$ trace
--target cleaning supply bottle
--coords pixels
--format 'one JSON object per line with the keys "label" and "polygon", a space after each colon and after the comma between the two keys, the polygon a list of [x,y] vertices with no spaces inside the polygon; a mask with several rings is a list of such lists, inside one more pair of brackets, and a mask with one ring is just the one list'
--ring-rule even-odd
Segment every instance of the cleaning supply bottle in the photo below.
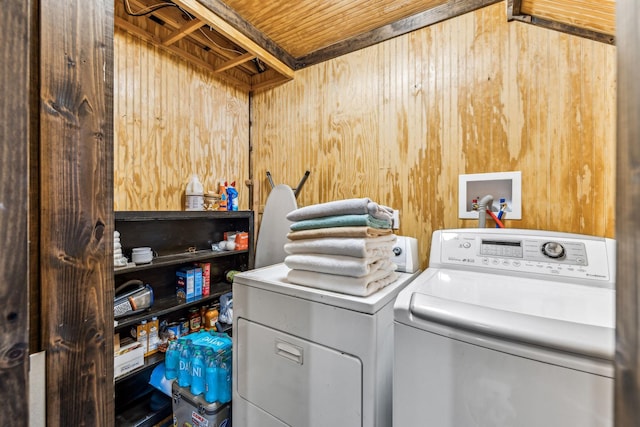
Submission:
{"label": "cleaning supply bottle", "polygon": [[190,211],[199,211],[204,210],[204,191],[203,186],[196,174],[193,174],[189,182],[186,187],[185,195],[186,195],[185,202],[185,210]]}
{"label": "cleaning supply bottle", "polygon": [[219,184],[219,189],[220,199],[219,206],[218,210],[222,211],[226,211],[227,209],[228,204],[226,188],[226,182],[224,181],[220,181]]}
{"label": "cleaning supply bottle", "polygon": [[236,189],[235,188],[235,182],[234,180],[227,188],[227,196],[228,194],[227,203],[227,210],[232,211],[237,211],[238,209],[238,193]]}

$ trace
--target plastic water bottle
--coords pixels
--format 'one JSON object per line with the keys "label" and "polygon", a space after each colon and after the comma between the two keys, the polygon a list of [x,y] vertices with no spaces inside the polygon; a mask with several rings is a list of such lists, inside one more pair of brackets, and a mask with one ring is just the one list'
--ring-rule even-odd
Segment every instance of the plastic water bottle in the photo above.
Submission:
{"label": "plastic water bottle", "polygon": [[189,182],[186,187],[185,196],[185,210],[190,211],[199,211],[204,210],[204,191],[203,186],[196,174],[193,174]]}
{"label": "plastic water bottle", "polygon": [[204,399],[209,403],[217,402],[218,398],[218,363],[214,354],[210,354],[207,359],[207,364],[205,372],[205,390]]}
{"label": "plastic water bottle", "polygon": [[218,372],[218,393],[219,401],[224,404],[231,401],[231,359],[229,354],[227,352],[222,356]]}
{"label": "plastic water bottle", "polygon": [[180,353],[180,349],[177,341],[170,341],[166,352],[165,359],[165,377],[170,380],[177,378],[178,371],[179,365]]}
{"label": "plastic water bottle", "polygon": [[177,378],[179,386],[184,387],[189,387],[191,384],[191,353],[190,344],[188,343],[183,345],[181,351],[179,361],[178,377]]}
{"label": "plastic water bottle", "polygon": [[205,366],[203,354],[200,350],[196,350],[192,359],[191,374],[191,393],[196,396],[203,393],[205,390]]}

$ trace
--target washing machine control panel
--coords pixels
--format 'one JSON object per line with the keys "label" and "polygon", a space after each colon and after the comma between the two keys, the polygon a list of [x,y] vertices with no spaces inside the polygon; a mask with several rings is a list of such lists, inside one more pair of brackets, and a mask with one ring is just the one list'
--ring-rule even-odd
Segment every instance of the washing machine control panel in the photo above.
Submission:
{"label": "washing machine control panel", "polygon": [[458,230],[441,230],[434,233],[431,251],[430,266],[462,265],[477,268],[491,270],[497,269],[525,273],[545,274],[601,281],[614,281],[615,245],[614,240],[574,234],[531,230],[500,230],[499,232],[481,229],[460,229]]}

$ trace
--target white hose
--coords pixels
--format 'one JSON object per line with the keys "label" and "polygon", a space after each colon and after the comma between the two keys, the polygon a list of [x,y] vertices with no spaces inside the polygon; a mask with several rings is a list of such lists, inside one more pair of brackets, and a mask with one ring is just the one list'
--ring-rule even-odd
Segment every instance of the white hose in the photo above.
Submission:
{"label": "white hose", "polygon": [[493,203],[493,195],[485,195],[479,202],[479,214],[478,218],[479,220],[478,228],[484,228],[486,223],[486,214],[487,206],[491,207]]}

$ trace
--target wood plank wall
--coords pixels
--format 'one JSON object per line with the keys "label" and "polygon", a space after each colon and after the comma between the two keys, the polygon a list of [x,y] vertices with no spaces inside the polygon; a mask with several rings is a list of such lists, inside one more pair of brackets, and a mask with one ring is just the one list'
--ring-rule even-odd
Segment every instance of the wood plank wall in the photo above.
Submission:
{"label": "wood plank wall", "polygon": [[265,173],[271,171],[276,182],[295,186],[306,169],[312,172],[298,198],[299,206],[351,197],[368,197],[401,210],[401,226],[397,234],[418,237],[423,269],[427,264],[431,233],[435,229],[477,226],[477,221],[457,219],[458,174],[522,170],[523,220],[505,220],[508,227],[553,230],[613,237],[615,228],[615,126],[616,70],[615,47],[517,22],[507,22],[505,3],[499,3],[479,10],[297,72],[295,80],[253,97],[252,134],[256,211],[260,213],[270,189]]}
{"label": "wood plank wall", "polygon": [[37,72],[31,61],[37,48],[37,39],[33,36],[38,24],[33,1],[9,0],[0,9],[0,25],[3,30],[0,34],[0,98],[0,206],[0,284],[0,300],[3,308],[0,317],[0,394],[3,406],[0,416],[0,425],[27,425],[29,418],[28,394],[29,366],[29,271],[28,267],[29,235],[28,217],[29,199],[29,161],[30,147],[34,136],[33,121],[38,113],[32,98],[33,89],[29,82],[36,80]]}
{"label": "wood plank wall", "polygon": [[219,180],[235,181],[239,192],[239,209],[248,209],[249,190],[244,183],[249,177],[249,108],[248,93],[235,89],[217,79],[212,74],[120,30],[115,30],[114,107],[115,126],[114,175],[114,210],[184,210],[184,190],[192,173],[197,173],[207,192],[216,190]]}

